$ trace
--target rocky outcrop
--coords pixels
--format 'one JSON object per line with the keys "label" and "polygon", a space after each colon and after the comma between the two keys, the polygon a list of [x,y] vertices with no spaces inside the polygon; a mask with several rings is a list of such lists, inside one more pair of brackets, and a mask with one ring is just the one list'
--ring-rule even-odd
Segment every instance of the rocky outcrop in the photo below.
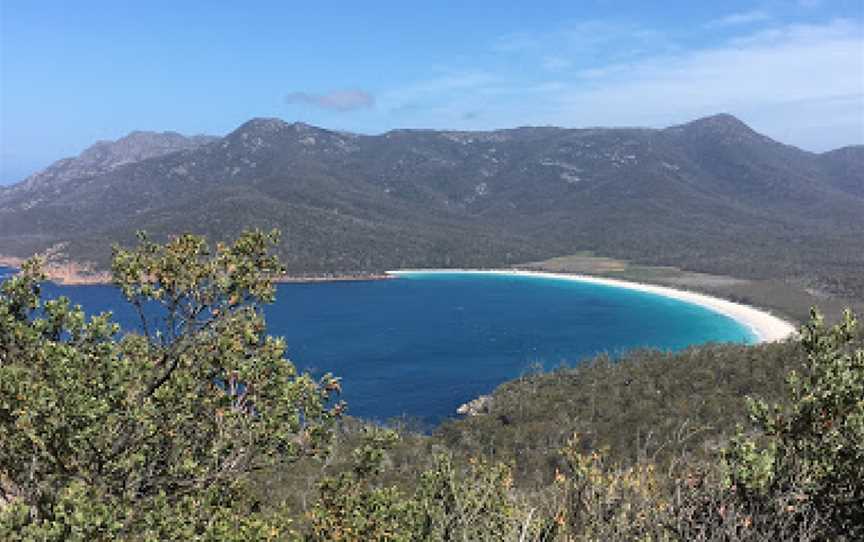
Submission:
{"label": "rocky outcrop", "polygon": [[477,398],[462,405],[456,409],[457,414],[465,416],[476,416],[488,414],[490,412],[493,400],[493,397],[489,395],[482,395]]}
{"label": "rocky outcrop", "polygon": [[[111,274],[106,271],[97,271],[91,263],[81,263],[68,260],[62,253],[58,254],[50,249],[41,255],[43,260],[42,269],[47,279],[60,284],[75,285],[110,284],[112,279]],[[24,263],[26,259],[0,255],[0,266],[20,268]]]}
{"label": "rocky outcrop", "polygon": [[44,170],[33,174],[22,182],[10,188],[10,191],[23,192],[36,189],[53,187],[59,190],[64,183],[73,180],[98,176],[124,165],[180,151],[195,149],[220,138],[210,136],[198,135],[187,137],[175,132],[162,132],[134,131],[115,141],[99,141],[89,147],[76,157],[65,158],[57,161]]}

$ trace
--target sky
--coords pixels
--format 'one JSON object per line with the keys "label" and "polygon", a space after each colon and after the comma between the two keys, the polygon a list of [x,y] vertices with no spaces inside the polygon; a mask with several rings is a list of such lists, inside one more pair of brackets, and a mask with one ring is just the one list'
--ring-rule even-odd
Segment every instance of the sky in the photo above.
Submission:
{"label": "sky", "polygon": [[14,183],[60,158],[77,154],[97,140],[116,139],[135,129],[224,135],[252,117],[275,117],[329,128],[374,134],[397,128],[485,130],[529,125],[665,127],[719,112],[733,113],[760,133],[816,153],[850,144],[864,144],[864,0],[816,0],[703,2],[690,0],[464,1],[277,2],[84,0],[74,1],[0,0],[0,184]]}

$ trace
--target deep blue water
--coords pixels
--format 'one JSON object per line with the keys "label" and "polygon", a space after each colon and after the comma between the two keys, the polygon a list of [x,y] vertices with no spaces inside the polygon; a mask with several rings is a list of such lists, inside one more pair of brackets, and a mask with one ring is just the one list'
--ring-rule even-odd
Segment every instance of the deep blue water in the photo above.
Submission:
{"label": "deep blue water", "polygon": [[[328,371],[343,378],[344,397],[352,415],[382,420],[404,414],[430,425],[452,415],[459,405],[526,371],[532,363],[540,362],[547,368],[576,361],[599,352],[619,353],[626,349],[649,346],[672,350],[704,342],[751,342],[755,339],[748,329],[724,316],[684,302],[635,291],[550,278],[449,273],[411,275],[388,281],[280,284],[276,303],[266,309],[269,333],[286,337],[289,357],[301,368],[316,373]],[[111,309],[122,325],[135,326],[132,314],[115,289],[108,286],[61,286],[46,284],[47,296],[65,295],[92,313]]]}

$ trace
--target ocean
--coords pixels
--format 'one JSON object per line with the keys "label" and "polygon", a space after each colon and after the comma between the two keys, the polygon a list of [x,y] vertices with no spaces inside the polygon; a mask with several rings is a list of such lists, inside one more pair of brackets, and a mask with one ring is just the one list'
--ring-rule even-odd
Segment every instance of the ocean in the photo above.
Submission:
{"label": "ocean", "polygon": [[[479,275],[454,272],[442,274],[411,273],[392,280],[280,284],[276,303],[266,308],[269,333],[286,337],[289,357],[299,368],[318,375],[328,371],[343,379],[343,397],[351,415],[382,421],[403,416],[426,428],[455,415],[456,407],[540,365],[548,369],[564,364],[571,365],[602,351],[614,356],[632,348],[653,347],[672,351],[707,342],[754,343],[755,337],[748,328],[729,318],[699,306],[643,292],[551,278],[510,275]],[[110,309],[125,328],[135,327],[135,318],[117,290],[110,286],[61,286],[49,283],[44,287],[45,296],[65,295],[91,314]],[[0,268],[0,279],[12,271]]]}

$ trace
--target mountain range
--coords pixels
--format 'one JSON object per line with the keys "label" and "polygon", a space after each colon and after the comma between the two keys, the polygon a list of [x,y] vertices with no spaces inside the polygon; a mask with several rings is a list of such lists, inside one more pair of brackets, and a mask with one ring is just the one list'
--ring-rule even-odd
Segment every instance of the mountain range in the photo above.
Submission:
{"label": "mountain range", "polygon": [[251,119],[224,137],[185,137],[175,133],[135,132],[114,142],[98,142],[77,157],[64,159],[17,184],[0,189],[0,255],[20,257],[49,249],[72,260],[106,266],[111,242],[133,243],[136,230],[145,230],[157,239],[188,231],[223,240],[248,227],[279,228],[284,232],[280,251],[292,275],[370,273],[396,268],[504,266],[584,251],[642,262],[744,277],[802,280],[832,291],[864,296],[864,146],[851,146],[820,154],[785,145],[758,133],[732,115],[720,114],[664,129],[527,127],[492,131],[395,130],[379,135],[360,135],[274,119]]}

